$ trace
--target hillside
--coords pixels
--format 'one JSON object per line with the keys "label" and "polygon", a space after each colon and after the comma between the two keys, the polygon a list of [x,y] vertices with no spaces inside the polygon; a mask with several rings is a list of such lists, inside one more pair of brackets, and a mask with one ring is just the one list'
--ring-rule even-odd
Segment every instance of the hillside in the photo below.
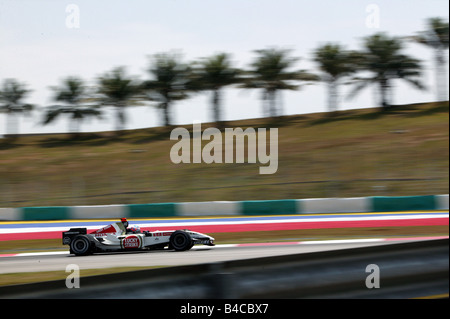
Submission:
{"label": "hillside", "polygon": [[[412,195],[448,193],[449,173],[449,108],[447,102],[398,106],[388,113],[373,109],[341,111],[333,115],[323,113],[225,122],[225,128],[278,128],[279,152],[278,172],[271,175],[258,175],[260,164],[239,163],[221,164],[173,164],[170,159],[170,149],[177,142],[169,139],[171,129],[163,127],[126,131],[119,136],[110,133],[88,133],[75,137],[63,134],[57,135],[19,137],[15,141],[0,140],[0,207],[92,205],[167,202],[331,197],[350,197],[380,195]],[[212,125],[202,124],[202,130]],[[187,129],[192,130],[192,125],[185,125]]]}

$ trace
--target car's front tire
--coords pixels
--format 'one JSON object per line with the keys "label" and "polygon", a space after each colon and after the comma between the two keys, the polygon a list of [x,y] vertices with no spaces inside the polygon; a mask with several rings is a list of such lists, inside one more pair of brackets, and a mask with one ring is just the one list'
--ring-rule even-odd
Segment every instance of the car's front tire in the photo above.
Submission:
{"label": "car's front tire", "polygon": [[183,251],[191,249],[193,245],[193,241],[190,235],[184,231],[178,230],[171,235],[169,242],[170,242],[169,248],[173,249],[177,251]]}
{"label": "car's front tire", "polygon": [[93,243],[89,237],[85,235],[78,235],[71,241],[70,246],[70,252],[78,256],[83,256],[91,254],[93,252],[93,248],[94,244]]}

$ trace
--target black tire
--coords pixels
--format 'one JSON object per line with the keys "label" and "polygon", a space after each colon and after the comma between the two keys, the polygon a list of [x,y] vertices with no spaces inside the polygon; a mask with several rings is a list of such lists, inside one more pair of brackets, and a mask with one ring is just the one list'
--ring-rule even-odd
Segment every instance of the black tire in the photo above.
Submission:
{"label": "black tire", "polygon": [[169,241],[170,243],[169,248],[171,248],[177,251],[183,251],[191,249],[193,245],[193,241],[189,234],[183,231],[179,230],[174,232],[171,236]]}
{"label": "black tire", "polygon": [[88,236],[84,235],[78,235],[71,241],[70,246],[70,252],[78,256],[83,256],[91,254],[93,251],[93,245],[94,245],[92,241]]}

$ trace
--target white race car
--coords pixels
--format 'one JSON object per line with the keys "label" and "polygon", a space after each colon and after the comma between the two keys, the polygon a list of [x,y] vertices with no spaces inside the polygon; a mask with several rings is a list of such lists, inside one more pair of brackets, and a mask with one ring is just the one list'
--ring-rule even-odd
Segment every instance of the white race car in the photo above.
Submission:
{"label": "white race car", "polygon": [[114,223],[87,234],[87,228],[72,228],[67,231],[62,233],[63,245],[70,245],[70,253],[80,256],[92,254],[98,252],[112,252],[121,251],[140,250],[161,249],[167,247],[176,251],[183,251],[191,249],[196,244],[201,244],[210,246],[214,246],[214,238],[210,236],[197,232],[188,230],[183,230],[147,231],[141,232],[139,227],[132,227],[128,228],[128,221],[123,217],[120,222]]}

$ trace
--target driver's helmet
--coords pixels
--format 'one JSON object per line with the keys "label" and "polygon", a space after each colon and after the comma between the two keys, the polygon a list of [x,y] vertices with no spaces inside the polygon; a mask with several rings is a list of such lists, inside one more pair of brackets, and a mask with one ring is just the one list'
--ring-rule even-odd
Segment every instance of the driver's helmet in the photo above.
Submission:
{"label": "driver's helmet", "polygon": [[131,226],[129,230],[133,233],[140,233],[140,227],[138,225],[134,225],[132,226]]}
{"label": "driver's helmet", "polygon": [[125,228],[125,230],[128,226],[128,222],[126,218],[121,218],[121,222],[122,222]]}

